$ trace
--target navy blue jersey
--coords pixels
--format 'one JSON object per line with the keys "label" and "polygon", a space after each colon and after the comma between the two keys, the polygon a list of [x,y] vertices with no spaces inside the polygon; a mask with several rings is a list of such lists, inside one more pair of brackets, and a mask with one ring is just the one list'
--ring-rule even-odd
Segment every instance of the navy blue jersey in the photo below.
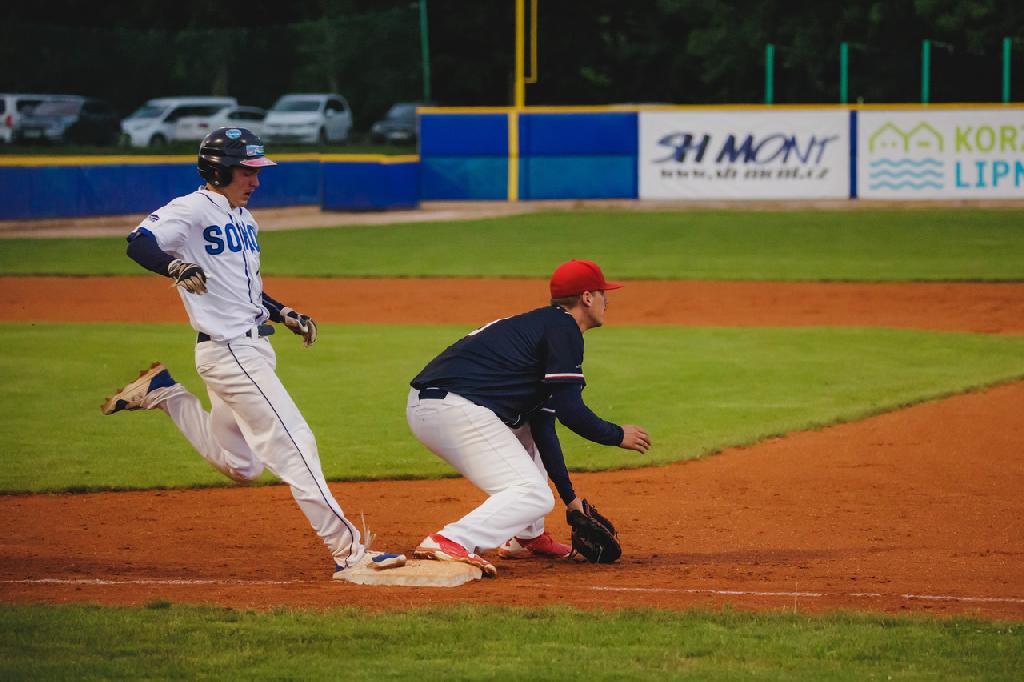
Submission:
{"label": "navy blue jersey", "polygon": [[437,387],[456,393],[477,404],[489,408],[509,426],[517,427],[542,406],[551,394],[552,384],[561,383],[585,384],[582,368],[584,348],[583,336],[573,316],[561,306],[551,305],[512,317],[500,319],[474,331],[450,346],[427,365],[410,383],[415,388]]}

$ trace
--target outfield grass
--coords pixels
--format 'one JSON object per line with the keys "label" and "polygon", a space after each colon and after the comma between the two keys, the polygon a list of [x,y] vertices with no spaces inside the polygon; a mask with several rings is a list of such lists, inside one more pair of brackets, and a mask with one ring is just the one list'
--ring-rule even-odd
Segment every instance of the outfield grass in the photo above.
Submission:
{"label": "outfield grass", "polygon": [[456,679],[619,680],[652,678],[718,680],[747,679],[824,680],[902,679],[1016,680],[1024,666],[1024,625],[963,619],[887,618],[841,614],[818,616],[631,610],[602,613],[560,608],[529,610],[493,607],[463,607],[370,613],[346,609],[321,612],[304,610],[252,611],[171,606],[157,602],[143,609],[78,606],[0,606],[0,677],[7,679],[213,678],[220,679]]}
{"label": "outfield grass", "polygon": [[[585,369],[589,383],[584,398],[598,414],[621,423],[638,423],[650,428],[656,446],[646,455],[589,443],[560,427],[570,468],[599,469],[676,461],[779,434],[859,418],[910,403],[1024,376],[1024,337],[846,328],[759,329],[753,328],[612,327],[588,333]],[[224,484],[228,482],[195,453],[162,412],[130,412],[104,417],[98,409],[104,397],[156,358],[165,361],[178,379],[206,401],[205,390],[193,367],[193,332],[184,325],[71,324],[0,324],[0,372],[5,388],[0,398],[5,465],[0,472],[0,491],[35,491]],[[306,350],[292,335],[274,336],[280,375],[317,435],[325,472],[330,480],[441,476],[455,473],[413,439],[405,422],[404,407],[409,380],[439,351],[470,329],[456,326],[324,325],[316,346]]]}
{"label": "outfield grass", "polygon": [[[758,212],[694,210],[682,212],[595,211],[551,212],[477,221],[359,226],[264,233],[260,238],[263,249],[263,274],[280,276],[518,276],[547,277],[557,264],[573,257],[595,259],[612,278],[883,281],[930,280],[1024,280],[1024,211],[1020,210],[891,210]],[[141,274],[142,270],[125,256],[123,237],[98,239],[5,239],[0,250],[0,274],[37,274],[104,275]],[[135,226],[125,224],[125,234]]]}

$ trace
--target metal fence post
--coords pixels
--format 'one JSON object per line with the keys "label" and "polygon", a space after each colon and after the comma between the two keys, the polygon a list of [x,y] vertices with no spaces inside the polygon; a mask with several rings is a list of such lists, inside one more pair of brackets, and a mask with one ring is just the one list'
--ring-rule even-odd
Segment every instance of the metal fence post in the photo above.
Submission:
{"label": "metal fence post", "polygon": [[925,38],[922,42],[921,100],[922,104],[929,104],[930,65],[930,53],[931,41]]}

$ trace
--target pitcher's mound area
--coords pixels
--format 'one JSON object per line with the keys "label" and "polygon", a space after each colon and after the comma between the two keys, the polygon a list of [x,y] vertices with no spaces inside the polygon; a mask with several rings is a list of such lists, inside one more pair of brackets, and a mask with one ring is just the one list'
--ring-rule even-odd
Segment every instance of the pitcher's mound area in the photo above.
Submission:
{"label": "pitcher's mound area", "polygon": [[369,567],[362,567],[345,571],[339,578],[348,582],[363,585],[424,587],[456,587],[482,577],[482,572],[479,568],[463,563],[426,560],[409,560],[405,566],[384,570],[379,570]]}

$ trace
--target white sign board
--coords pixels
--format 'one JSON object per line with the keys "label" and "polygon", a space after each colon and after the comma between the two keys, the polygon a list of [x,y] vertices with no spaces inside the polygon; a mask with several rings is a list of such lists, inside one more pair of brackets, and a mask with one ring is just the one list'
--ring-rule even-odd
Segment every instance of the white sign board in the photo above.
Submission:
{"label": "white sign board", "polygon": [[678,111],[641,112],[639,116],[639,197],[647,199],[695,199],[718,198],[747,199],[848,198],[850,186],[850,112],[842,110],[787,110],[769,111]]}
{"label": "white sign board", "polygon": [[857,195],[866,198],[921,199],[943,199],[1024,198],[1024,109],[983,109],[888,111],[863,111],[858,116]]}

